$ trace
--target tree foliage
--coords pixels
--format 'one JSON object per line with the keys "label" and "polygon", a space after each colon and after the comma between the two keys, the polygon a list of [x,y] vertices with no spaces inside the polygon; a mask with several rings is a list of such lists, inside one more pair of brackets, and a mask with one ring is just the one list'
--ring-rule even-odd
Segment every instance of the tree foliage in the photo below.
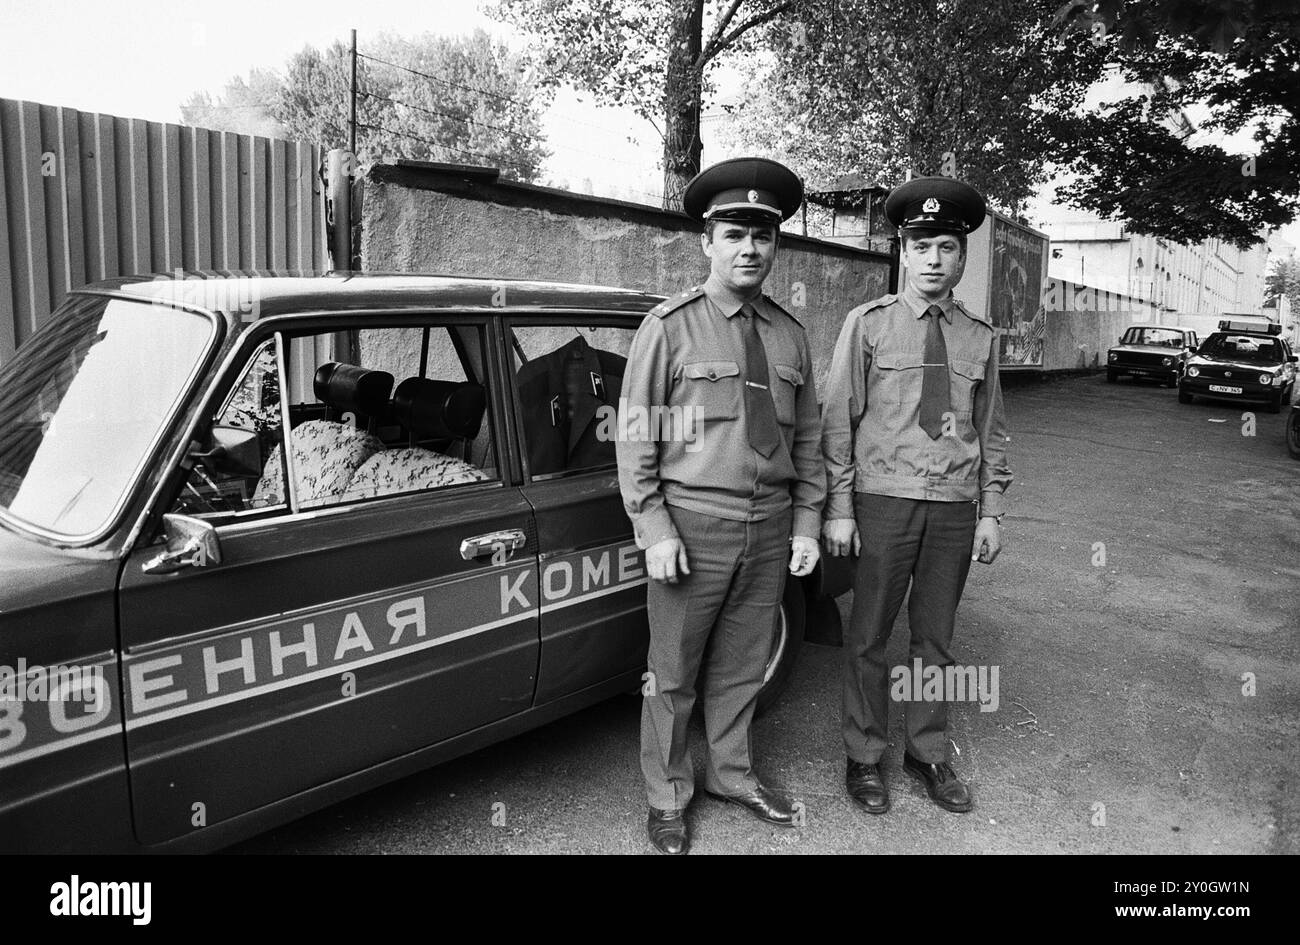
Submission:
{"label": "tree foliage", "polygon": [[[1109,60],[1132,84],[1133,94],[1077,121],[1079,149],[1068,167],[1078,178],[1061,193],[1075,205],[1104,216],[1126,219],[1131,229],[1187,244],[1218,237],[1244,248],[1259,240],[1261,228],[1285,225],[1300,211],[1300,10],[1293,0],[1105,0],[1099,3],[1071,0],[1058,11],[1060,28],[1073,44],[1103,47]],[[1207,137],[1220,138],[1253,129],[1256,155],[1231,153]],[[1194,132],[1185,115],[1198,117],[1199,133]]]}
{"label": "tree foliage", "polygon": [[1287,297],[1293,317],[1300,317],[1300,260],[1293,256],[1275,260],[1266,277],[1266,285],[1265,296],[1266,304],[1270,304],[1280,297]]}
{"label": "tree foliage", "polygon": [[285,138],[288,132],[270,113],[279,98],[282,80],[274,70],[253,68],[246,79],[240,76],[232,77],[215,100],[208,91],[195,92],[180,109],[183,123],[189,126],[276,138]]}
{"label": "tree foliage", "polygon": [[[541,116],[551,93],[539,84],[525,58],[479,30],[466,37],[448,37],[426,34],[409,39],[383,35],[361,45],[357,71],[357,159],[363,163],[401,158],[499,166],[503,175],[525,181],[536,181],[549,154],[542,133]],[[269,117],[280,137],[316,142],[333,149],[349,146],[350,50],[338,42],[324,50],[308,46],[290,58],[281,76],[253,71],[259,79],[257,97],[268,101],[261,121]],[[247,85],[235,78],[218,104],[194,96],[184,112],[186,123],[198,124],[219,114],[225,117],[220,129],[259,134],[256,111],[250,123],[239,127],[240,109],[227,106],[242,105]]]}
{"label": "tree foliage", "polygon": [[742,105],[732,115],[737,134],[750,148],[779,153],[816,183],[852,173],[887,187],[901,182],[909,170],[915,175],[945,174],[969,181],[1006,212],[1017,213],[1046,177],[1048,161],[1068,147],[1069,127],[1060,120],[1100,72],[1102,56],[1089,47],[1071,48],[1051,27],[1057,0],[803,0],[785,24],[770,28],[763,40],[772,53],[751,77]]}
{"label": "tree foliage", "polygon": [[699,171],[701,150],[700,119],[703,104],[714,90],[710,69],[719,62],[746,56],[754,51],[753,37],[768,24],[778,22],[797,4],[797,0],[499,0],[491,14],[521,29],[537,41],[539,65],[545,82],[566,83],[592,94],[598,103],[629,107],[656,125],[663,137],[664,206],[677,209],[684,184]]}

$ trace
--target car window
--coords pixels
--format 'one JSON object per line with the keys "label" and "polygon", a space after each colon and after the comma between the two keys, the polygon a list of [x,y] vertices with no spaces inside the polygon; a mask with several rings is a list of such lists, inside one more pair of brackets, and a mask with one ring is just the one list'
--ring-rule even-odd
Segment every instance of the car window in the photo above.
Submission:
{"label": "car window", "polygon": [[1199,353],[1210,356],[1262,364],[1275,364],[1281,362],[1281,348],[1276,339],[1256,336],[1216,333],[1209,336]]}
{"label": "car window", "polygon": [[85,539],[106,528],[127,498],[171,416],[183,405],[182,393],[196,373],[216,333],[216,322],[210,317],[157,304],[98,297],[75,298],[0,371],[0,508],[17,520],[70,538]]}
{"label": "car window", "polygon": [[542,479],[609,467],[616,465],[614,434],[617,428],[617,412],[627,356],[636,327],[601,325],[592,320],[572,321],[558,325],[513,324],[510,328],[517,403],[530,477]]}
{"label": "car window", "polygon": [[1179,348],[1184,346],[1183,333],[1176,330],[1157,328],[1130,328],[1126,333],[1123,340],[1123,344],[1157,346]]}
{"label": "car window", "polygon": [[[277,347],[271,341],[258,350],[211,425],[256,460],[239,464],[242,468],[220,476],[212,463],[198,463],[177,500],[177,510],[204,517],[261,516],[376,500],[388,497],[499,480],[498,460],[484,372],[485,330],[482,325],[430,325],[426,328],[372,328],[284,336],[284,391],[280,389]],[[290,422],[287,437],[282,429],[285,412]]]}
{"label": "car window", "polygon": [[[255,352],[212,420],[207,435],[210,440],[199,449],[202,453],[220,447],[227,455],[196,462],[170,511],[204,518],[219,517],[286,508],[282,497],[276,496],[274,501],[264,494],[254,501],[258,485],[271,455],[279,456],[282,420],[276,341],[272,338],[264,342]],[[246,454],[242,463],[232,462],[229,452],[238,448]]]}

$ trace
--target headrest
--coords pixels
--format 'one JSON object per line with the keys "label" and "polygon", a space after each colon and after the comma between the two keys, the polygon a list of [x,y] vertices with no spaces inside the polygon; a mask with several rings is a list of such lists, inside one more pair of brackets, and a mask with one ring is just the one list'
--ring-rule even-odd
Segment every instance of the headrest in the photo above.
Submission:
{"label": "headrest", "polygon": [[314,391],[317,399],[338,410],[358,412],[368,416],[381,415],[387,406],[394,382],[393,376],[386,372],[365,369],[354,365],[329,362],[319,367],[314,379]]}
{"label": "headrest", "polygon": [[442,381],[420,378],[409,378],[400,383],[394,393],[394,409],[398,421],[419,438],[444,439],[473,439],[478,434],[486,408],[486,392],[483,386],[475,383]]}

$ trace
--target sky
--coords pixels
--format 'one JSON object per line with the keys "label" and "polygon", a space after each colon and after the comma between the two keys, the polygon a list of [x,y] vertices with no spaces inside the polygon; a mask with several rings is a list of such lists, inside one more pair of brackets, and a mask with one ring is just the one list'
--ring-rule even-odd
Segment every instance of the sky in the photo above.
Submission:
{"label": "sky", "polygon": [[[0,60],[0,96],[133,118],[180,123],[180,104],[197,90],[218,93],[233,75],[247,75],[251,67],[278,68],[306,45],[324,48],[334,41],[348,43],[350,29],[358,29],[358,49],[364,51],[367,38],[382,32],[462,34],[480,27],[518,48],[524,43],[509,26],[487,18],[476,0],[366,0],[362,3],[333,0],[222,0],[218,3],[189,0],[81,0],[0,0],[0,20],[8,43]],[[544,127],[553,155],[545,169],[552,180],[571,189],[657,204],[661,188],[659,166],[660,140],[652,125],[624,109],[597,108],[571,91],[563,91],[545,117]]]}
{"label": "sky", "polygon": [[[507,26],[483,15],[480,0],[312,0],[222,0],[218,3],[189,0],[0,0],[0,19],[8,43],[0,62],[0,96],[154,121],[180,122],[179,104],[196,91],[219,92],[233,75],[246,75],[252,67],[280,69],[288,58],[306,45],[323,48],[335,41],[347,42],[350,28],[358,29],[358,48],[364,51],[367,38],[381,32],[458,34],[480,27],[518,48],[526,42]],[[544,129],[553,154],[543,169],[549,182],[573,190],[657,205],[661,189],[660,138],[651,124],[625,109],[601,108],[565,89],[545,116]],[[728,155],[722,142],[711,141],[706,124],[704,164]],[[1280,232],[1292,246],[1300,246],[1299,220]]]}

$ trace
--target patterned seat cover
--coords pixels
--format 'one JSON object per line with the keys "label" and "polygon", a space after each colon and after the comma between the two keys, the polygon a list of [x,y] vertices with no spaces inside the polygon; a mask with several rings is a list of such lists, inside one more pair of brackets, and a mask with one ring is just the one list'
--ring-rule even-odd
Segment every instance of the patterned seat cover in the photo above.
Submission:
{"label": "patterned seat cover", "polygon": [[487,480],[488,476],[478,468],[455,458],[426,449],[416,447],[394,449],[376,453],[365,460],[352,477],[346,497],[351,500],[439,488],[445,486]]}
{"label": "patterned seat cover", "polygon": [[[330,504],[344,498],[353,475],[370,457],[383,449],[383,444],[377,437],[343,424],[324,420],[311,420],[292,429],[293,456],[300,506],[304,508]],[[269,456],[251,503],[253,507],[261,508],[286,503],[279,446]]]}

